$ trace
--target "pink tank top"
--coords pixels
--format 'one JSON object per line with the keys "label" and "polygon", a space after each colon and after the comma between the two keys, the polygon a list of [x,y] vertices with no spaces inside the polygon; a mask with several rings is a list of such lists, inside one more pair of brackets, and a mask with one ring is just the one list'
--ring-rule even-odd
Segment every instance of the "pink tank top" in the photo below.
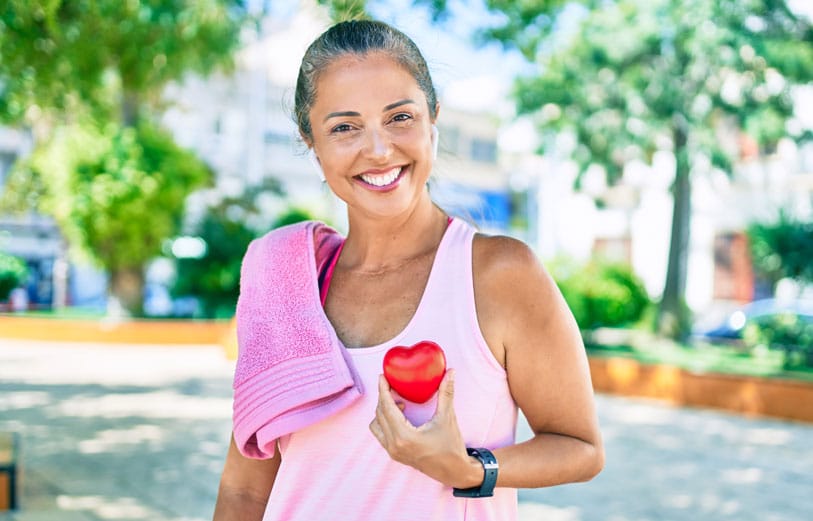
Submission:
{"label": "pink tank top", "polygon": [[[366,389],[362,398],[334,416],[280,439],[282,463],[265,512],[264,521],[304,521],[327,520],[358,521],[432,521],[511,521],[517,518],[517,494],[514,488],[497,488],[492,498],[467,499],[454,497],[451,489],[415,470],[392,460],[369,431],[377,402],[377,380],[381,373],[384,354],[393,346],[408,346],[422,340],[430,340],[442,345],[447,359],[447,366],[456,370],[454,404],[464,441],[468,447],[497,448],[515,443],[517,408],[510,394],[505,371],[494,358],[481,334],[476,315],[472,271],[472,243],[475,230],[460,219],[453,219],[438,248],[424,293],[412,319],[396,337],[379,345],[348,350]],[[436,396],[423,405],[407,402],[405,414],[414,425],[425,423],[434,413],[437,402]]]}

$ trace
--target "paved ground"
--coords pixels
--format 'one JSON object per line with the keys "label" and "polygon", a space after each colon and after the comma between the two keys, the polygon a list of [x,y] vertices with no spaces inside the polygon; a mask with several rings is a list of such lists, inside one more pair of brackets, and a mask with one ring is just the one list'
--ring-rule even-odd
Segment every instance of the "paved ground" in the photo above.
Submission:
{"label": "paved ground", "polygon": [[[191,521],[210,519],[229,431],[232,363],[224,359],[219,348],[210,346],[181,347],[54,344],[0,340],[0,430],[17,430],[22,436],[24,477],[21,512],[0,515],[0,521],[89,521],[112,520]],[[591,483],[520,492],[522,521],[752,520],[757,521],[805,521],[813,519],[813,425],[746,419],[724,413],[673,408],[659,403],[599,396],[599,408],[608,455],[605,471]],[[520,437],[527,436],[527,429],[520,428]]]}

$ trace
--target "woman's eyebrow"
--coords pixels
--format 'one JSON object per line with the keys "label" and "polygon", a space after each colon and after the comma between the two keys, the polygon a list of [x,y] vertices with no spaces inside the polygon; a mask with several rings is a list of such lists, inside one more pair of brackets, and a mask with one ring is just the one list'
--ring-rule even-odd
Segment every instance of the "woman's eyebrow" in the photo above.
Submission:
{"label": "woman's eyebrow", "polygon": [[415,102],[414,100],[410,99],[405,99],[385,106],[382,112],[385,112],[406,104],[414,104]]}
{"label": "woman's eyebrow", "polygon": [[337,112],[329,113],[324,119],[324,122],[331,118],[336,117],[358,117],[362,114],[354,111],[343,111],[341,112]]}
{"label": "woman's eyebrow", "polygon": [[[359,117],[362,115],[358,112],[352,111],[342,111],[338,112],[333,112],[328,114],[324,119],[324,121],[336,117]],[[413,104],[416,102],[411,99],[405,99],[393,103],[386,106],[382,109],[382,113],[406,104]]]}

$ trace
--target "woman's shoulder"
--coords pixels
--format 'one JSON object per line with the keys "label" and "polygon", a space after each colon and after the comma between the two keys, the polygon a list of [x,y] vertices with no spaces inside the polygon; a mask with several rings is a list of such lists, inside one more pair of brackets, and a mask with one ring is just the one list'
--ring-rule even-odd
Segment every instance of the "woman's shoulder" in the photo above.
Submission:
{"label": "woman's shoulder", "polygon": [[498,305],[506,312],[511,312],[528,305],[539,305],[539,302],[553,302],[548,298],[558,292],[557,285],[531,247],[522,241],[511,237],[497,235],[491,236],[477,233],[473,245],[473,267],[475,288],[479,305],[486,300],[492,305]]}
{"label": "woman's shoulder", "polygon": [[534,251],[524,242],[516,238],[500,235],[489,235],[478,233],[474,236],[473,247],[473,253],[475,268],[475,275],[482,273],[493,275],[506,275],[516,271],[525,272],[542,267],[540,262]]}

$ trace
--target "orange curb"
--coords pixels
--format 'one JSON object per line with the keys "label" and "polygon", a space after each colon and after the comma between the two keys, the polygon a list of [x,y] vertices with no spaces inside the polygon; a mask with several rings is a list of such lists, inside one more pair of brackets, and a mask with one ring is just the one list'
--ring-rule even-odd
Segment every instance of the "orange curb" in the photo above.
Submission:
{"label": "orange curb", "polygon": [[152,320],[130,319],[122,321],[90,320],[28,317],[0,316],[0,337],[18,339],[71,342],[90,342],[140,344],[211,344],[224,345],[229,342],[229,336],[232,331],[230,321],[166,320]]}
{"label": "orange curb", "polygon": [[678,405],[703,407],[726,410],[749,416],[765,416],[813,423],[813,384],[801,381],[706,373],[697,373],[669,366],[641,364],[631,359],[617,358],[590,357],[589,362],[594,389],[598,392],[664,400]]}

